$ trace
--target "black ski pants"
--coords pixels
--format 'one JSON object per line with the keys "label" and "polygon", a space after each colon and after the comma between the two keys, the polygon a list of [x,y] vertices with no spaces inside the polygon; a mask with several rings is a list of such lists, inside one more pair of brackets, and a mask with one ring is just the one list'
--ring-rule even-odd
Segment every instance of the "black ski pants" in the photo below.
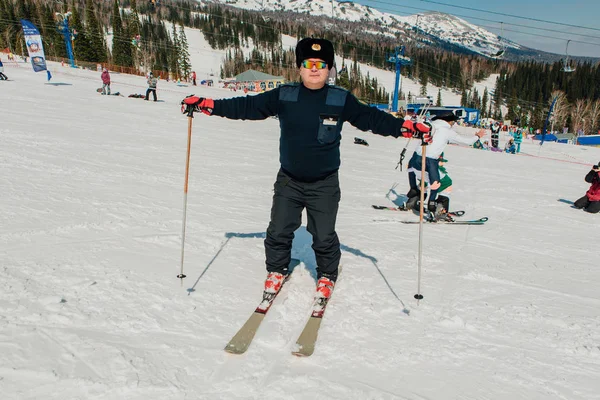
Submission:
{"label": "black ski pants", "polygon": [[149,100],[149,96],[151,92],[153,95],[153,100],[156,101],[157,101],[156,89],[150,88],[148,88],[146,93],[145,100]]}
{"label": "black ski pants", "polygon": [[600,201],[591,201],[586,197],[588,196],[584,196],[574,202],[574,207],[578,208],[579,209],[585,209],[585,211],[592,213],[596,213],[600,212]]}
{"label": "black ski pants", "polygon": [[274,193],[271,214],[271,218],[264,241],[267,271],[287,274],[291,258],[291,252],[294,233],[301,225],[301,218],[303,209],[307,209],[307,230],[313,237],[312,247],[315,253],[317,265],[317,277],[326,276],[332,280],[336,280],[341,256],[340,245],[335,227],[339,203],[341,196],[337,171],[323,179],[312,183],[306,183],[295,180],[280,170],[274,185]]}

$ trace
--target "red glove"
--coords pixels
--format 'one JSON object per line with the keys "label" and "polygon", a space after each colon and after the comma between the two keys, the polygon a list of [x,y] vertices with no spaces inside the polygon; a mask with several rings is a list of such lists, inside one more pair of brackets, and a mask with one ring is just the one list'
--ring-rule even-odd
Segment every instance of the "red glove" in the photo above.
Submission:
{"label": "red glove", "polygon": [[187,107],[193,107],[195,111],[199,111],[207,115],[211,115],[214,109],[214,100],[212,99],[194,96],[195,95],[190,95],[181,102],[182,106],[182,112],[186,112]]}
{"label": "red glove", "polygon": [[429,126],[420,122],[415,123],[409,120],[405,120],[401,128],[402,136],[408,138],[420,138],[426,144],[431,143],[432,139]]}

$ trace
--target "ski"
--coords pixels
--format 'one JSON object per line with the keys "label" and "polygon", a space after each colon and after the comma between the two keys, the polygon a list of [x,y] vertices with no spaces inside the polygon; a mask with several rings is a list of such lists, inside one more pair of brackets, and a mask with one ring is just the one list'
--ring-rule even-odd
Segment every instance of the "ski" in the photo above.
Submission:
{"label": "ski", "polygon": [[[412,211],[409,209],[407,209],[403,206],[393,207],[378,205],[372,205],[373,208],[379,210],[401,211],[405,212],[408,211]],[[465,213],[466,212],[462,210],[458,210],[456,211],[452,211],[448,213],[450,215],[454,217],[462,217]]]}
{"label": "ski", "polygon": [[[325,298],[315,296],[310,317],[296,342],[294,349],[293,349],[291,354],[302,357],[306,357],[313,354],[318,336],[318,332],[320,328],[323,316],[325,312],[328,303],[331,297]],[[341,265],[339,271],[341,273]]]}
{"label": "ski", "polygon": [[[482,218],[470,220],[450,221],[434,221],[424,220],[424,222],[432,224],[437,224],[442,225],[440,224],[457,225],[482,225],[488,221],[488,217],[482,217]],[[398,221],[405,224],[419,224],[421,221]]]}
{"label": "ski", "polygon": [[280,289],[275,293],[263,292],[263,297],[260,303],[246,322],[238,331],[224,348],[226,352],[234,354],[242,354],[246,352],[250,345],[256,333],[276,298],[283,288],[290,277],[294,267],[298,265],[301,261],[293,259],[290,265],[289,272]]}

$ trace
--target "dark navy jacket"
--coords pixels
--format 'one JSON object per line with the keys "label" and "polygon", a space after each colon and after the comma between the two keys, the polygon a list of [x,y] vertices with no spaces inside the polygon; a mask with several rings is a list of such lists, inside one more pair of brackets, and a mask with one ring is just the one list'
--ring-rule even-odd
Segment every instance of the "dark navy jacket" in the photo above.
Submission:
{"label": "dark navy jacket", "polygon": [[308,89],[301,84],[286,84],[270,91],[254,96],[248,96],[214,101],[214,109],[212,114],[232,119],[262,120],[272,116],[278,116],[281,130],[280,141],[280,161],[282,170],[294,179],[304,182],[314,182],[324,178],[338,170],[340,165],[340,150],[341,130],[343,123],[347,121],[357,128],[364,131],[370,130],[378,135],[400,137],[403,119],[398,119],[389,114],[359,102],[352,94],[342,88],[326,85],[323,89],[313,90]]}

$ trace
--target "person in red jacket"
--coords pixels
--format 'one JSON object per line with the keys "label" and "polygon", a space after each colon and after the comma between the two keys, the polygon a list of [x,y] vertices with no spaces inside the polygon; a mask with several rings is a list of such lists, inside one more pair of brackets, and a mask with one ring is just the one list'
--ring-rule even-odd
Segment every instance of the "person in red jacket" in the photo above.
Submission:
{"label": "person in red jacket", "polygon": [[110,95],[110,76],[108,70],[104,67],[101,77],[103,85],[102,88],[102,94],[105,95]]}
{"label": "person in red jacket", "polygon": [[599,165],[593,166],[591,171],[586,175],[585,180],[586,182],[591,183],[591,186],[584,196],[579,199],[574,203],[574,207],[580,209],[585,209],[585,211],[592,213],[596,213],[600,212],[600,162]]}

